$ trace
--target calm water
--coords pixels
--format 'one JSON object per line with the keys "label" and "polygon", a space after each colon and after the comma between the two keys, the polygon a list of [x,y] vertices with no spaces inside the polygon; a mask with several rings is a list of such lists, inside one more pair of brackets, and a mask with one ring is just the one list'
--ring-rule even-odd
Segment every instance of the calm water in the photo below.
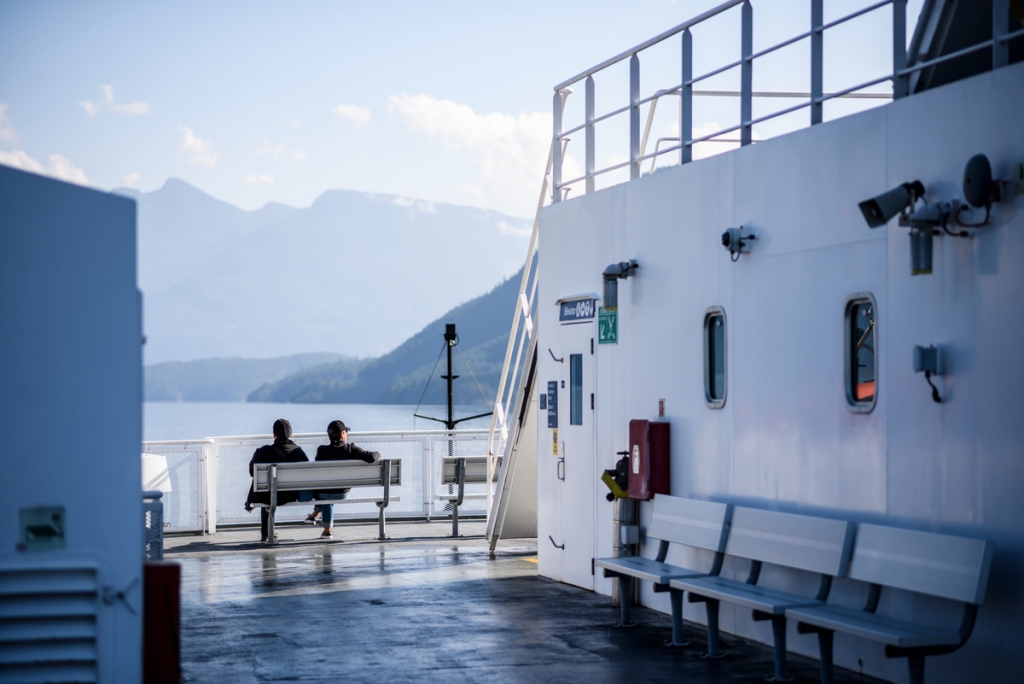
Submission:
{"label": "calm water", "polygon": [[[216,436],[270,434],[273,422],[279,418],[289,419],[296,433],[325,432],[329,421],[340,419],[355,432],[364,431],[427,429],[442,429],[442,424],[413,417],[414,405],[315,404],[294,404],[223,402],[145,402],[144,407],[143,437],[146,441],[197,439]],[[490,416],[460,423],[458,428],[486,428],[490,426]],[[444,418],[445,406],[421,406],[418,413],[439,418]],[[482,406],[456,407],[455,417],[475,415],[488,410]]]}

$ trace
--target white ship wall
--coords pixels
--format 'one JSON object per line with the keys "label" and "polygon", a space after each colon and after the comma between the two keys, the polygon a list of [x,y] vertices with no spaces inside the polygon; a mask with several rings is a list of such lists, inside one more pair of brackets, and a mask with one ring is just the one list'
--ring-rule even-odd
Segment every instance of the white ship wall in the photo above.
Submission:
{"label": "white ship wall", "polygon": [[[138,682],[142,676],[142,571],[144,551],[140,460],[142,429],[141,297],[136,284],[136,208],[132,200],[0,166],[0,406],[5,444],[0,461],[0,597],[6,627],[0,638],[0,679],[7,681],[85,681]],[[39,506],[65,507],[65,549],[20,550],[20,509]],[[28,633],[36,641],[19,642]]]}
{"label": "white ship wall", "polygon": [[[559,440],[564,442],[564,482],[543,410],[538,428],[539,568],[542,575],[611,594],[611,580],[590,576],[590,558],[612,555],[612,507],[598,478],[627,447],[629,419],[657,417],[658,399],[664,398],[672,435],[672,495],[991,539],[997,545],[988,590],[972,639],[957,653],[927,659],[931,682],[1012,681],[1024,667],[1024,366],[1019,355],[1024,334],[1024,196],[994,206],[992,224],[973,239],[935,237],[934,275],[910,276],[908,230],[895,225],[869,230],[857,204],[903,182],[921,179],[931,200],[960,198],[963,167],[972,154],[986,153],[996,176],[1010,177],[1013,164],[1024,160],[1024,64],[1018,64],[857,114],[549,206],[541,214],[538,393],[552,380],[566,383],[559,391]],[[846,409],[843,366],[843,307],[851,294],[870,291],[878,305],[878,399],[873,412],[858,415]],[[619,344],[587,346],[597,325],[559,325],[556,299],[602,290],[601,273],[608,264],[631,259],[641,263],[635,276],[619,283]],[[711,306],[724,307],[727,323],[727,397],[724,409],[708,409],[703,395],[703,317]],[[836,634],[836,664],[895,681],[906,680],[906,660],[887,660],[880,645]],[[922,596],[884,591],[880,610],[915,620],[959,625],[960,610]],[[583,426],[569,426],[569,356],[577,352],[596,365],[595,410],[585,405]],[[934,404],[925,378],[911,367],[914,345],[944,345],[950,371],[936,381],[947,403]],[[721,604],[722,629],[771,644],[771,625],[751,622],[749,612]],[[733,264],[719,241],[723,229],[742,225],[758,235],[751,252]],[[813,577],[765,567],[761,582],[813,595],[818,587]],[[861,603],[865,587],[839,580],[831,596],[852,606]],[[790,623],[789,649],[817,658],[815,635],[798,635]],[[641,603],[669,613],[669,599],[642,582]],[[747,564],[727,561],[723,575],[746,579]],[[704,622],[703,605],[684,603],[686,618]],[[674,548],[668,562],[710,564],[710,557],[688,559]],[[649,504],[641,505],[641,525],[650,518]],[[653,558],[656,543],[642,551]]]}

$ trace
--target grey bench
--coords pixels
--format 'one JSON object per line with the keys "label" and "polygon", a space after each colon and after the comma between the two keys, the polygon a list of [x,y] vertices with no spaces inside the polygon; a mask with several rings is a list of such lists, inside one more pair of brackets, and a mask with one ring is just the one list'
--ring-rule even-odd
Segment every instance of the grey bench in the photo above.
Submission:
{"label": "grey bench", "polygon": [[[825,605],[834,576],[843,576],[847,571],[853,544],[855,526],[851,522],[742,507],[735,507],[724,554],[750,560],[750,570],[745,582],[717,576],[677,578],[670,580],[671,589],[689,592],[688,601],[706,603],[709,657],[720,657],[718,614],[721,601],[752,609],[754,621],[770,620],[772,624],[775,660],[774,680],[779,681],[786,679],[786,610],[800,606]],[[819,587],[816,597],[807,597],[758,585],[763,562],[820,574]]]}
{"label": "grey bench", "polygon": [[[670,581],[675,578],[717,575],[721,568],[732,512],[732,505],[655,494],[653,503],[651,520],[646,533],[646,538],[660,540],[659,549],[655,560],[639,556],[595,559],[595,566],[603,569],[604,576],[617,578],[619,589],[621,620],[622,625],[631,625],[631,602],[633,582],[637,580],[652,581],[656,592],[670,591]],[[695,570],[664,563],[672,543],[715,552],[711,567],[706,571]],[[673,645],[683,645],[682,630],[683,623],[682,591],[671,591],[671,598],[673,622],[672,641]]]}
{"label": "grey bench", "polygon": [[[385,510],[390,502],[399,498],[390,496],[390,487],[401,485],[401,459],[384,459],[372,464],[359,461],[325,461],[254,464],[252,487],[255,493],[269,493],[268,543],[275,544],[274,525],[277,503],[277,493],[281,491],[308,491],[368,487],[384,487],[382,496],[339,500],[323,500],[322,503],[338,504],[375,502],[378,507],[379,539],[385,540]],[[322,502],[315,499],[308,502],[292,502],[283,505],[314,505]],[[254,506],[268,506],[265,504],[254,504]]]}
{"label": "grey bench", "polygon": [[[870,584],[867,604],[863,610],[834,605],[792,608],[785,611],[788,618],[796,620],[799,633],[818,633],[821,666],[821,681],[830,684],[832,680],[832,649],[834,632],[841,632],[884,644],[888,658],[907,657],[911,683],[924,683],[924,660],[926,656],[949,653],[961,647],[971,635],[978,609],[984,598],[993,550],[992,542],[867,524],[860,524],[850,570],[850,578]],[[928,626],[875,614],[883,587],[906,590],[963,603],[963,616],[958,628]]]}
{"label": "grey bench", "polygon": [[[478,456],[476,457],[443,457],[441,484],[458,487],[455,494],[437,495],[440,500],[451,502],[452,506],[452,537],[460,536],[458,530],[458,509],[467,498],[486,498],[486,494],[465,495],[465,484],[479,484],[487,482],[487,456]],[[492,482],[497,481],[497,467],[492,476]]]}

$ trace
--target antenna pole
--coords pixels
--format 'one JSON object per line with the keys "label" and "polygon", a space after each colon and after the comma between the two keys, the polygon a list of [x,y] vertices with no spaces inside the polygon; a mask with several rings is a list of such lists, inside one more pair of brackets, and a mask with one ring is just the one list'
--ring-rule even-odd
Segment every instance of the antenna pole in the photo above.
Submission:
{"label": "antenna pole", "polygon": [[453,389],[453,381],[460,376],[453,375],[452,362],[452,350],[457,341],[456,324],[446,324],[446,329],[444,334],[444,338],[447,343],[447,374],[441,377],[447,381],[447,419],[445,422],[447,430],[454,430],[457,421],[454,420]]}

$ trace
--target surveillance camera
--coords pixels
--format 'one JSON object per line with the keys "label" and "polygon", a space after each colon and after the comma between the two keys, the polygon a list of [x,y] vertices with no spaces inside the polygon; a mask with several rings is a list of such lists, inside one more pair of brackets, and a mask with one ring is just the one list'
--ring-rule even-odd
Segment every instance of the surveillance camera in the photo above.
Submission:
{"label": "surveillance camera", "polygon": [[878,196],[862,202],[858,205],[869,227],[874,228],[881,227],[898,214],[913,205],[915,201],[924,196],[925,188],[919,180],[908,183],[904,183],[897,187]]}

